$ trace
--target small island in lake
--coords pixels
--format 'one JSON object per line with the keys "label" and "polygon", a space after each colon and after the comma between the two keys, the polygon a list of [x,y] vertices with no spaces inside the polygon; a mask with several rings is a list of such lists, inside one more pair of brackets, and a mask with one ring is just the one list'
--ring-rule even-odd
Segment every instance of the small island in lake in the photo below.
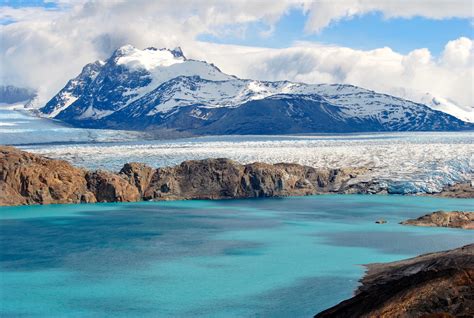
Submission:
{"label": "small island in lake", "polygon": [[438,211],[422,216],[416,219],[410,219],[402,222],[399,224],[408,225],[420,226],[441,227],[446,227],[468,229],[474,229],[474,212],[453,211],[449,212],[443,211]]}

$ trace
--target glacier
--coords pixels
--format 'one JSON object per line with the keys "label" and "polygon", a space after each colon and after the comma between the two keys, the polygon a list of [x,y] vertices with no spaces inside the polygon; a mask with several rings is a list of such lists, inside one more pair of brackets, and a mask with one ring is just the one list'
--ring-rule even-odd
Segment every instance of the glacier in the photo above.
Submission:
{"label": "glacier", "polygon": [[143,162],[155,167],[174,165],[186,160],[225,157],[244,163],[259,161],[268,163],[291,162],[317,167],[367,167],[371,169],[367,173],[358,177],[356,181],[375,181],[391,193],[409,194],[414,193],[437,192],[447,185],[472,180],[474,173],[474,132],[406,132],[343,134],[327,134],[271,136],[209,136],[168,140],[153,140],[151,136],[140,132],[116,130],[75,128],[67,127],[56,121],[36,117],[24,111],[22,103],[7,105],[0,105],[0,144],[11,144],[32,152],[43,154],[53,158],[68,160],[75,165],[92,169],[105,169],[118,171],[124,163],[133,161]]}
{"label": "glacier", "polygon": [[143,139],[151,138],[145,133],[133,131],[87,129],[75,128],[69,127],[58,121],[42,118],[34,115],[31,110],[25,109],[25,102],[21,102],[12,104],[0,103],[0,144],[17,146],[28,144],[51,144],[55,143],[70,144],[119,141]]}
{"label": "glacier", "polygon": [[[244,163],[259,161],[268,163],[291,162],[321,168],[360,167],[369,168],[368,172],[358,177],[354,182],[375,182],[390,193],[408,194],[437,192],[447,185],[472,180],[474,169],[474,133],[469,124],[420,104],[386,94],[382,94],[347,84],[308,84],[283,81],[272,82],[238,78],[221,72],[216,66],[205,62],[187,59],[179,48],[171,50],[151,48],[140,50],[130,46],[124,46],[115,51],[111,58],[86,65],[79,76],[71,80],[41,111],[46,118],[35,117],[25,110],[23,104],[0,105],[0,144],[16,145],[26,150],[69,161],[76,165],[92,169],[119,170],[124,163],[132,161],[141,162],[157,167],[174,165],[186,160],[225,157]],[[157,140],[153,131],[136,131],[147,125],[164,125],[172,131],[165,137],[173,140]],[[194,131],[208,136],[178,139],[179,127],[192,127]],[[469,130],[456,132],[393,132],[399,130],[426,130],[428,128],[443,130]],[[306,127],[313,129],[332,129],[330,134],[310,134]],[[121,123],[137,124],[129,129]],[[366,132],[359,130],[367,127],[376,131]],[[347,133],[351,127],[356,127],[355,133]]]}
{"label": "glacier", "polygon": [[229,158],[242,163],[249,163],[257,161],[271,163],[286,162],[302,164],[319,168],[324,167],[334,168],[343,167],[366,167],[370,170],[353,181],[355,182],[370,181],[377,182],[390,193],[397,194],[432,193],[441,191],[444,186],[472,180],[474,172],[474,132],[435,133],[431,132],[399,132],[391,133],[336,135],[276,136],[219,136],[172,140],[128,141],[110,143],[26,146],[23,149],[56,158],[66,159],[76,165],[92,169],[108,169],[118,171],[125,162],[142,162],[154,167],[176,165],[186,160],[212,158]]}

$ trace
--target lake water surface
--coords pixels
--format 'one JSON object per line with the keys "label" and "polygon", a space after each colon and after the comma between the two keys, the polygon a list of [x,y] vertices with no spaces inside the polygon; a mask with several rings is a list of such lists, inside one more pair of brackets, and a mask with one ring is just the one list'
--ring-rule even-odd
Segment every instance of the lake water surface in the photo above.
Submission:
{"label": "lake water surface", "polygon": [[[0,306],[1,317],[177,317],[192,316],[215,317],[308,317],[351,296],[364,272],[362,264],[397,260],[425,253],[458,247],[474,241],[472,232],[464,230],[402,226],[397,222],[437,210],[464,210],[473,208],[474,200],[399,196],[325,195],[277,199],[209,201],[188,201],[12,207],[0,207]],[[380,225],[373,222],[382,217],[389,223]]]}

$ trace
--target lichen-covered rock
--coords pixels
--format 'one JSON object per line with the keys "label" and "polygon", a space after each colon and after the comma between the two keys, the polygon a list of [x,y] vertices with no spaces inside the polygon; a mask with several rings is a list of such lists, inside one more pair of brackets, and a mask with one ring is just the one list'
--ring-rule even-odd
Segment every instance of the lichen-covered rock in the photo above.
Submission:
{"label": "lichen-covered rock", "polygon": [[362,285],[356,292],[355,296],[343,302],[316,315],[317,318],[335,317],[342,318],[377,317],[384,318],[439,317],[474,317],[474,243],[460,248],[448,251],[423,255],[410,259],[397,262],[382,264],[373,264],[368,266],[368,272],[362,280]]}
{"label": "lichen-covered rock", "polygon": [[474,229],[474,212],[454,211],[449,212],[441,211],[438,211],[422,216],[416,219],[411,219],[401,222],[401,224],[406,225],[422,226],[437,227],[446,227],[468,229]]}

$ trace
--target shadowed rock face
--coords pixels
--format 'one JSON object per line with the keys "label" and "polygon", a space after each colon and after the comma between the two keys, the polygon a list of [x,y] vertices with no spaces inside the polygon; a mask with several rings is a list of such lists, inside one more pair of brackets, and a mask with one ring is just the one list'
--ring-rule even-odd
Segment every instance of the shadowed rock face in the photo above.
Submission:
{"label": "shadowed rock face", "polygon": [[408,225],[420,226],[441,227],[446,227],[468,229],[474,229],[474,212],[450,211],[452,212],[437,211],[432,213],[425,215],[416,219],[410,219],[402,222],[399,224]]}
{"label": "shadowed rock face", "polygon": [[319,318],[328,317],[391,317],[474,317],[474,243],[454,250],[423,255],[410,259],[392,263],[368,265],[368,272],[362,280],[362,285],[356,292],[354,297],[320,313],[315,316]]}
{"label": "shadowed rock face", "polygon": [[293,196],[342,191],[350,179],[365,171],[364,169],[319,169],[295,164],[274,164],[257,163],[242,165],[229,159],[210,159],[195,161],[186,161],[177,166],[154,169],[141,163],[126,163],[118,174],[105,171],[88,171],[77,168],[64,161],[51,159],[19,150],[12,147],[0,147],[0,205],[100,202],[127,202],[145,200],[212,199],[266,197],[279,196]]}
{"label": "shadowed rock face", "polygon": [[87,182],[88,189],[94,194],[97,201],[100,202],[131,202],[140,200],[140,195],[137,187],[136,186],[120,176],[106,171],[94,171],[92,172],[87,172],[85,177]]}
{"label": "shadowed rock face", "polygon": [[318,193],[337,192],[345,182],[356,175],[355,171],[349,169],[325,170],[317,170],[310,167],[293,164],[275,164],[255,163],[246,165],[242,165],[228,159],[209,159],[197,161],[186,161],[175,167],[157,169],[153,175],[143,195],[145,199],[210,199],[233,198],[287,196],[309,195]]}

